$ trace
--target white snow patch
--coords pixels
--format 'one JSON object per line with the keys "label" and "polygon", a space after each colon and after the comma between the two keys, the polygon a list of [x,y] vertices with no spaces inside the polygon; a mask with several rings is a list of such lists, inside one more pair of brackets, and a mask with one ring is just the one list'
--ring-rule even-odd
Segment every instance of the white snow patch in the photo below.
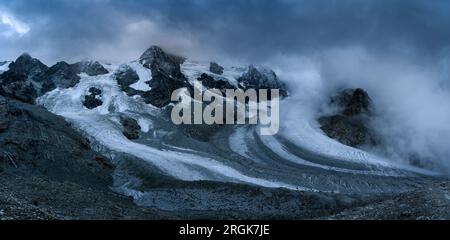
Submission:
{"label": "white snow patch", "polygon": [[151,90],[151,89],[148,83],[145,83],[152,80],[152,71],[149,69],[144,67],[143,65],[136,61],[133,61],[128,64],[137,74],[139,77],[139,81],[129,86],[131,87],[131,88],[142,91],[147,91]]}
{"label": "white snow patch", "polygon": [[224,73],[221,75],[215,74],[209,71],[210,62],[202,62],[187,60],[181,65],[181,70],[184,75],[188,78],[189,82],[193,83],[195,81],[204,73],[214,77],[215,79],[219,79],[227,81],[234,86],[238,85],[237,79],[244,74],[248,69],[244,67],[224,67]]}
{"label": "white snow patch", "polygon": [[1,73],[5,72],[9,70],[9,64],[12,62],[5,62],[4,64],[0,66],[0,73]]}
{"label": "white snow patch", "polygon": [[152,128],[153,126],[151,121],[145,118],[139,118],[138,121],[139,126],[141,127],[141,131],[146,132],[144,133],[148,133],[151,127]]}

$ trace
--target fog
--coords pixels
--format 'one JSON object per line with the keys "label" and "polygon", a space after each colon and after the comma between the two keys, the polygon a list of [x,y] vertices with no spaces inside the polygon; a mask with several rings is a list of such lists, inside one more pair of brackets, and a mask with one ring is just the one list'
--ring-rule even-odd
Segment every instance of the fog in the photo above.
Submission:
{"label": "fog", "polygon": [[372,99],[375,109],[375,114],[371,126],[380,136],[382,141],[381,145],[370,150],[397,162],[416,165],[430,169],[442,171],[448,174],[450,170],[450,103],[450,92],[448,86],[448,74],[445,64],[447,59],[438,59],[434,62],[425,63],[401,56],[372,52],[361,46],[355,46],[339,49],[327,49],[308,56],[277,56],[265,64],[275,66],[281,79],[287,83],[291,91],[291,100],[284,110],[284,121],[294,122],[301,117],[309,117],[312,122],[321,114],[320,109],[329,102],[329,97],[346,88],[362,88],[366,90]]}
{"label": "fog", "polygon": [[[372,150],[387,155],[394,161],[408,162],[413,154],[425,166],[450,171],[450,90],[449,67],[450,19],[448,1],[434,0],[430,1],[412,0],[331,0],[327,1],[255,0],[230,1],[220,0],[165,1],[115,0],[19,0],[0,2],[0,60],[13,60],[23,52],[27,52],[49,64],[64,60],[71,62],[88,58],[120,63],[135,59],[150,45],[159,45],[171,52],[201,60],[213,60],[223,64],[263,64],[275,69],[280,78],[288,84],[292,101],[309,106],[309,117],[314,118],[329,96],[342,88],[364,88],[373,99],[377,113],[373,125],[382,135],[384,147]],[[290,116],[294,117],[296,104],[289,104]]]}

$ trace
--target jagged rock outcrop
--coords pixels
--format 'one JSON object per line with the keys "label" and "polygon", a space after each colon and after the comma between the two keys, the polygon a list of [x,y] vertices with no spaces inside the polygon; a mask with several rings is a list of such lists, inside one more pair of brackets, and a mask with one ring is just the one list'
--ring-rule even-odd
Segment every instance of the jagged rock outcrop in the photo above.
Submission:
{"label": "jagged rock outcrop", "polygon": [[65,62],[59,62],[49,68],[37,59],[33,58],[28,54],[23,54],[9,65],[9,69],[0,75],[0,84],[1,82],[0,93],[4,96],[10,97],[29,103],[33,103],[37,97],[55,89],[56,88],[67,88],[75,86],[80,80],[79,74],[83,72],[91,76],[94,76],[102,74],[107,74],[108,72],[99,62],[89,61],[85,61],[73,64],[69,64]]}
{"label": "jagged rock outcrop", "polygon": [[71,127],[64,119],[49,112],[43,108],[0,96],[0,172],[11,173],[26,176],[44,176],[52,180],[59,181],[69,181],[81,184],[86,186],[106,189],[111,183],[111,174],[113,167],[106,158],[91,149],[89,145],[89,141]]}
{"label": "jagged rock outcrop", "polygon": [[209,89],[219,89],[224,95],[226,89],[235,89],[237,88],[228,82],[228,81],[220,79],[216,79],[213,77],[205,73],[203,73],[197,80],[202,82],[203,86],[204,86]]}
{"label": "jagged rock outcrop", "polygon": [[264,89],[279,89],[280,97],[287,97],[287,90],[285,86],[278,78],[276,74],[272,70],[260,67],[261,68],[257,68],[251,64],[246,72],[241,77],[237,79],[241,88],[246,89],[253,89],[257,90]]}
{"label": "jagged rock outcrop", "polygon": [[135,119],[127,117],[121,117],[120,121],[123,127],[123,132],[124,136],[131,140],[135,140],[139,138],[141,128],[137,121]]}
{"label": "jagged rock outcrop", "polygon": [[139,59],[139,62],[149,69],[154,70],[159,70],[165,73],[174,78],[182,78],[184,77],[180,70],[180,66],[185,60],[184,58],[171,54],[165,53],[160,47],[156,46],[152,46],[143,53]]}
{"label": "jagged rock outcrop", "polygon": [[38,94],[34,86],[31,82],[25,81],[17,81],[8,83],[8,81],[5,81],[0,83],[1,84],[0,91],[0,95],[13,98],[26,103],[34,104],[36,98],[37,98]]}
{"label": "jagged rock outcrop", "polygon": [[373,109],[372,102],[367,92],[362,89],[348,89],[341,92],[337,95],[331,98],[330,103],[330,107],[336,109],[336,113],[331,115],[320,117],[318,121],[321,125],[321,129],[330,137],[346,145],[355,147],[367,145],[376,145],[378,141],[375,133],[370,127],[370,118],[373,113]]}
{"label": "jagged rock outcrop", "polygon": [[211,62],[210,65],[209,69],[210,71],[211,72],[215,74],[222,75],[224,71],[224,68],[218,64],[214,62]]}
{"label": "jagged rock outcrop", "polygon": [[110,72],[108,70],[104,68],[104,66],[97,61],[82,61],[71,65],[77,73],[85,73],[90,76],[95,76],[107,74]]}
{"label": "jagged rock outcrop", "polygon": [[126,92],[129,96],[139,95],[143,95],[145,92],[132,88],[129,86],[139,81],[139,75],[131,67],[127,65],[124,65],[119,68],[119,70],[114,73],[114,77],[117,81],[122,91]]}
{"label": "jagged rock outcrop", "polygon": [[69,64],[63,61],[57,63],[44,72],[39,75],[39,79],[43,82],[42,85],[41,94],[44,94],[57,88],[68,88],[73,87],[78,84],[81,78],[78,74],[85,73],[90,76],[94,76],[106,74],[109,72],[98,62],[88,61],[79,62],[74,64]]}
{"label": "jagged rock outcrop", "polygon": [[101,96],[102,92],[100,89],[93,87],[92,86],[89,90],[89,92],[90,94],[85,96],[85,99],[83,103],[84,106],[89,109],[94,109],[102,105],[103,103],[102,99],[101,101]]}
{"label": "jagged rock outcrop", "polygon": [[41,94],[44,94],[57,88],[68,88],[73,87],[78,84],[81,78],[78,75],[80,72],[72,65],[65,62],[58,62],[40,75],[39,78],[42,79],[42,85]]}
{"label": "jagged rock outcrop", "polygon": [[48,67],[36,58],[32,58],[29,54],[25,53],[20,56],[13,62],[9,66],[9,70],[2,74],[2,79],[7,79],[10,81],[35,81],[39,82],[39,74],[48,69]]}
{"label": "jagged rock outcrop", "polygon": [[192,87],[184,76],[181,71],[180,65],[184,62],[184,58],[165,53],[162,49],[156,46],[152,46],[141,56],[139,62],[152,71],[152,79],[149,83],[151,90],[141,95],[147,103],[160,108],[167,106],[171,101],[171,96],[174,91],[181,88],[186,88],[192,91]]}
{"label": "jagged rock outcrop", "polygon": [[33,103],[38,95],[37,85],[39,81],[39,77],[38,77],[40,73],[47,70],[48,68],[45,64],[27,54],[23,54],[8,66],[10,68],[1,74],[0,75],[0,95],[13,98],[25,102],[29,103]]}

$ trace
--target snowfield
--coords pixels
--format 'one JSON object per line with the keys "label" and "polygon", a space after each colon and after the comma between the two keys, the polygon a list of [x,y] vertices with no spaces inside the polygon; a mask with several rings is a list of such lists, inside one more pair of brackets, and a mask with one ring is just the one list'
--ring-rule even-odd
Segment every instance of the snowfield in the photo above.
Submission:
{"label": "snowfield", "polygon": [[[130,97],[121,91],[114,77],[114,70],[108,74],[92,77],[82,73],[80,83],[73,88],[53,90],[38,99],[38,103],[44,106],[50,111],[65,118],[90,137],[109,150],[129,154],[149,163],[161,171],[178,179],[188,181],[204,180],[236,182],[275,188],[316,191],[378,192],[383,191],[401,191],[406,188],[398,179],[424,175],[432,175],[436,173],[392,162],[388,159],[357,149],[345,146],[327,137],[310,119],[309,110],[298,107],[293,111],[286,109],[289,113],[286,118],[281,119],[281,132],[274,136],[259,136],[257,126],[237,126],[220,134],[220,136],[207,143],[193,143],[193,139],[185,137],[180,129],[169,122],[160,109],[145,103],[138,97]],[[122,127],[119,120],[122,115],[136,119],[141,128],[141,140],[131,141],[122,135]],[[146,82],[151,80],[151,71],[136,61],[127,64],[138,73],[140,80],[131,87],[144,91],[151,89]],[[204,72],[211,74],[208,69],[210,65],[187,60],[182,66],[182,71],[192,82]],[[101,99],[104,105],[92,110],[83,107],[83,100],[92,86],[102,90]],[[225,68],[224,75],[217,76],[236,85],[238,77],[244,72],[246,68]],[[289,97],[281,102],[280,108],[293,105],[302,106],[300,102],[291,103]],[[118,70],[122,66],[111,68]],[[295,113],[295,118],[288,116]],[[131,194],[135,191],[127,189]]]}

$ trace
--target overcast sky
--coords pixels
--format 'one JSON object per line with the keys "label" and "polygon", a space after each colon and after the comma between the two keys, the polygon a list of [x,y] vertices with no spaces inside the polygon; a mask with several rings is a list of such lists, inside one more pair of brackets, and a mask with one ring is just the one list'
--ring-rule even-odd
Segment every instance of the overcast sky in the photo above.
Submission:
{"label": "overcast sky", "polygon": [[[374,100],[379,116],[377,129],[382,130],[386,146],[392,147],[395,154],[406,155],[417,152],[421,158],[437,160],[446,166],[450,175],[450,70],[449,46],[450,42],[450,1],[445,0],[181,0],[0,0],[0,60],[13,60],[23,52],[27,52],[49,64],[62,60],[72,62],[84,59],[94,59],[122,63],[136,59],[151,45],[159,45],[169,51],[200,60],[207,60],[269,64],[289,87],[294,107],[288,112],[294,112],[299,103],[294,101],[298,97],[310,102],[321,98],[326,102],[330,92],[342,87],[361,87],[367,90]],[[298,118],[297,114],[291,115],[294,120]]]}
{"label": "overcast sky", "polygon": [[147,47],[153,44],[160,45],[175,52],[199,58],[213,59],[223,57],[258,62],[277,54],[305,54],[325,49],[359,45],[366,47],[372,51],[418,55],[424,58],[446,55],[450,41],[450,1],[418,0],[311,0],[307,1],[297,0],[160,0],[18,0],[11,1],[0,0],[0,59],[14,59],[23,52],[27,52],[49,63],[63,59],[74,60],[85,58],[94,58],[119,62],[137,58]]}

